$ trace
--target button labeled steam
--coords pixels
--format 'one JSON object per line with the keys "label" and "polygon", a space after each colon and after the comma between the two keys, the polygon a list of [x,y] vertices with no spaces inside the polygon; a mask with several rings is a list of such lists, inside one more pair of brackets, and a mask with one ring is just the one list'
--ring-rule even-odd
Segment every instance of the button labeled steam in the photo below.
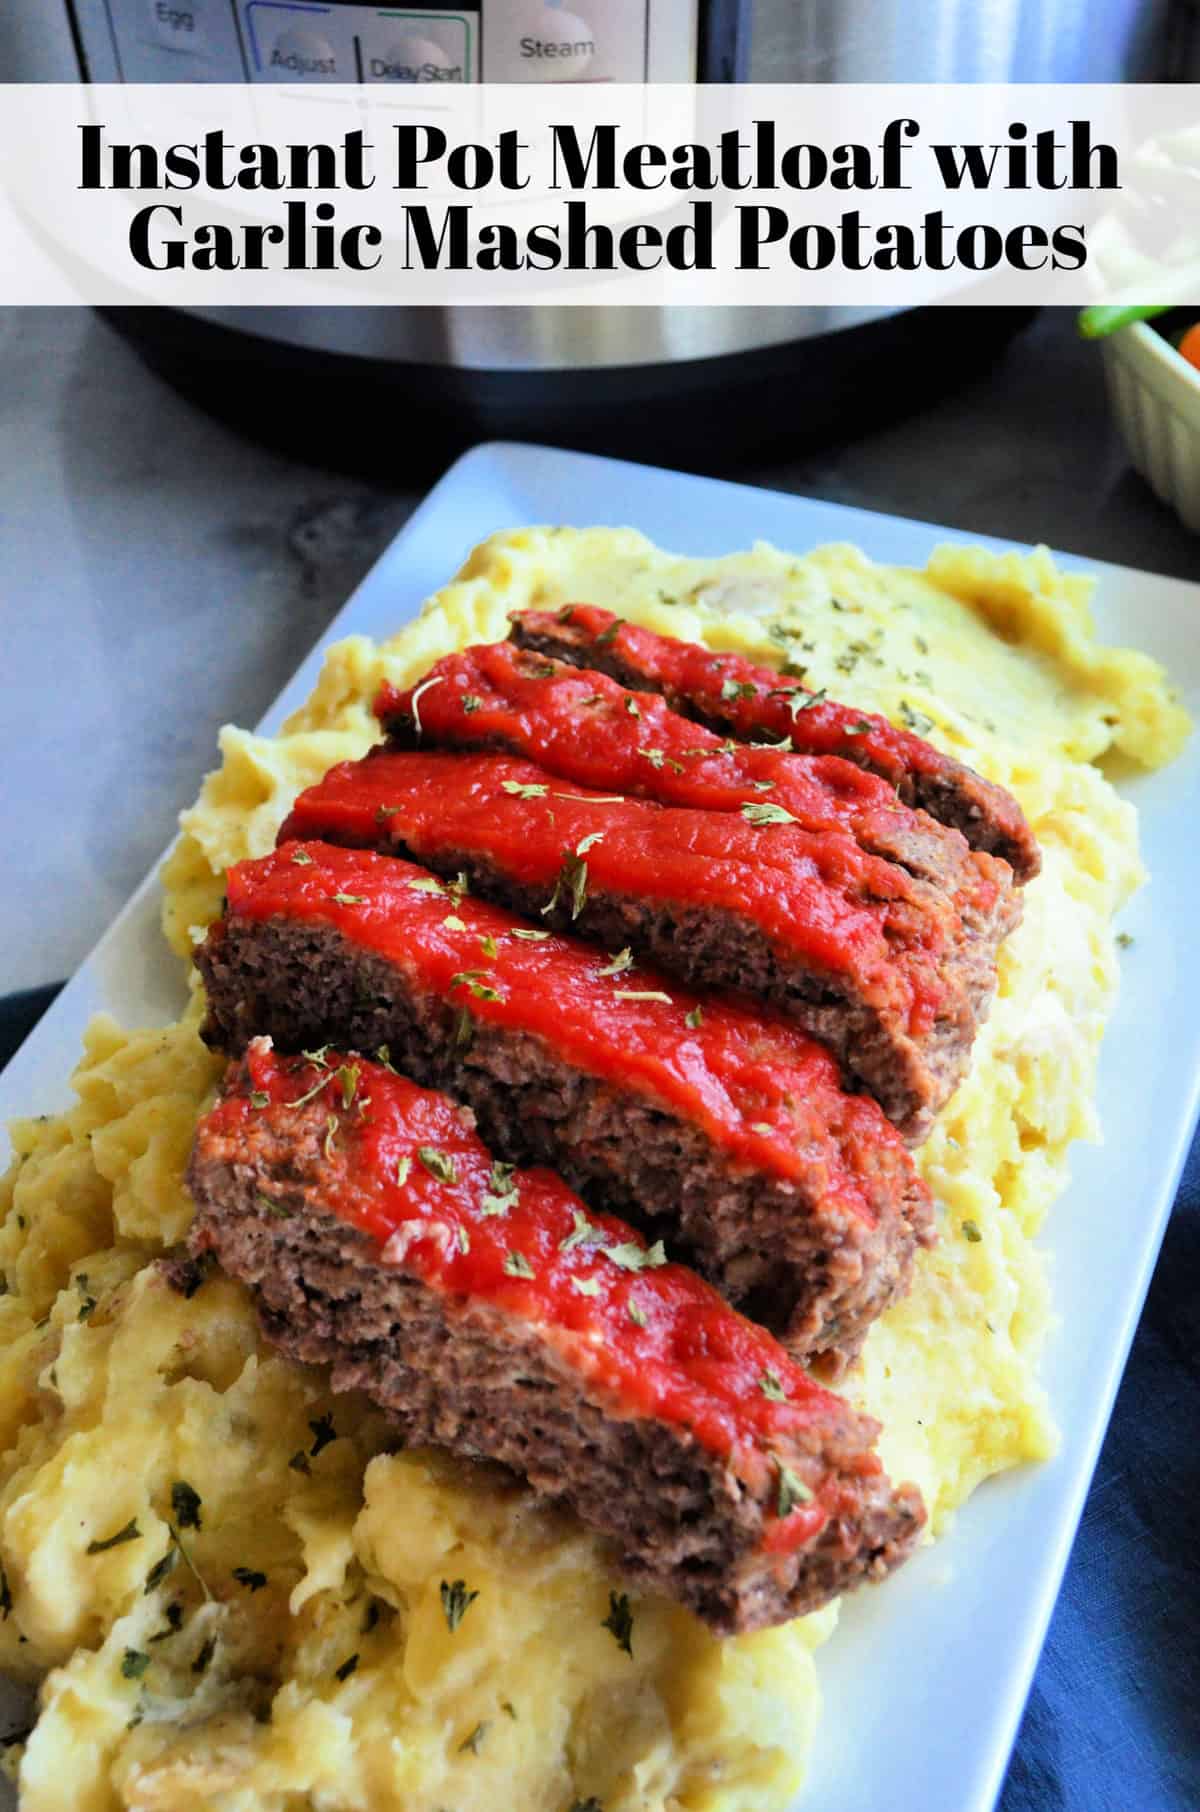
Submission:
{"label": "button labeled steam", "polygon": [[533,6],[517,19],[513,28],[516,40],[508,59],[514,66],[506,79],[521,81],[570,81],[586,76],[596,55],[594,35],[590,25],[579,16],[555,6]]}

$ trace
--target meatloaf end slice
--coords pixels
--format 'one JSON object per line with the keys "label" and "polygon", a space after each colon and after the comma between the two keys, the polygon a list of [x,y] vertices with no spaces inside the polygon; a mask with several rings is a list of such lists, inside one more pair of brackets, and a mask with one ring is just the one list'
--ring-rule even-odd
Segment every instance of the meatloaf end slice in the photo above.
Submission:
{"label": "meatloaf end slice", "polygon": [[1012,871],[1007,863],[970,847],[961,833],[900,800],[893,784],[840,755],[797,753],[789,736],[780,744],[735,742],[674,711],[661,695],[632,691],[607,674],[570,664],[509,642],[473,645],[440,658],[417,682],[403,690],[385,681],[373,706],[394,747],[500,750],[522,756],[579,785],[651,799],[663,805],[743,812],[767,794],[807,830],[846,829],[868,853],[886,858],[952,901],[959,913],[981,919],[1012,915]]}
{"label": "meatloaf end slice", "polygon": [[371,1062],[326,1052],[318,1062],[281,1058],[262,1040],[228,1073],[221,1101],[199,1125],[188,1178],[198,1208],[190,1243],[253,1290],[266,1336],[293,1359],[332,1366],[334,1388],[364,1390],[389,1413],[404,1444],[429,1444],[503,1463],[608,1538],[619,1566],[636,1585],[675,1597],[722,1635],[754,1629],[805,1613],[864,1580],[881,1578],[913,1548],[925,1516],[914,1486],[892,1487],[871,1448],[878,1427],[806,1376],[763,1330],[741,1319],[697,1276],[664,1260],[620,1221],[594,1219],[553,1173],[496,1167],[465,1110]]}
{"label": "meatloaf end slice", "polygon": [[902,800],[961,832],[972,846],[1007,860],[1020,884],[1036,876],[1042,863],[1036,839],[1016,800],[1003,788],[881,716],[843,706],[737,654],[719,653],[640,628],[599,607],[579,603],[556,611],[527,610],[514,613],[512,636],[522,647],[610,675],[627,687],[664,694],[674,710],[723,733],[750,740],[791,738],[793,747],[813,754],[837,754],[881,776],[896,787]]}

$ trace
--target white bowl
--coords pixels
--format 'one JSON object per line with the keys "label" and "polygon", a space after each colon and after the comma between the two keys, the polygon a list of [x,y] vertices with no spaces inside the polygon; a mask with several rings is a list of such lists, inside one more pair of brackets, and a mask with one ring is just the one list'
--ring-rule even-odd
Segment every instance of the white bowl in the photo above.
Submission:
{"label": "white bowl", "polygon": [[1102,343],[1106,377],[1114,412],[1134,465],[1162,500],[1172,505],[1187,526],[1200,533],[1200,371],[1183,360],[1169,343],[1147,323],[1137,323],[1106,338]]}

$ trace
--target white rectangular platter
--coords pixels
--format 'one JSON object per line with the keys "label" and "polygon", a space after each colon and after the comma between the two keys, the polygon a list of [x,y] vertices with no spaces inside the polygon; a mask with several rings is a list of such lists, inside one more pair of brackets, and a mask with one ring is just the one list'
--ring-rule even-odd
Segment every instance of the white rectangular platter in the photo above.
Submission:
{"label": "white rectangular platter", "polygon": [[[1140,810],[1145,858],[1153,879],[1125,917],[1136,942],[1124,961],[1122,997],[1105,1042],[1099,1090],[1106,1145],[1075,1150],[1072,1185],[1051,1213],[1044,1241],[1053,1255],[1058,1323],[1045,1356],[1044,1375],[1064,1437],[1051,1463],[991,1481],[976,1494],[944,1541],[923,1552],[884,1589],[848,1601],[837,1634],[819,1658],[825,1705],[803,1812],[988,1812],[997,1795],[1156,1255],[1200,1100],[1200,942],[1192,933],[1200,876],[1200,737],[1177,763],[1124,789]],[[325,643],[354,632],[387,637],[454,573],[471,547],[494,530],[536,523],[633,525],[666,547],[696,556],[726,553],[762,537],[796,552],[829,540],[854,541],[876,560],[920,566],[937,540],[970,538],[999,549],[1010,544],[915,522],[727,483],[536,447],[498,444],[474,449],[447,473],[330,626]],[[182,1004],[178,967],[157,936],[157,883],[152,876],[135,895],[0,1078],[0,1116],[52,1111],[63,1104],[86,1018],[103,1007],[130,1024],[164,1021]],[[1200,587],[1102,564],[1096,616],[1104,639],[1131,642],[1163,660],[1194,714],[1200,713]],[[311,690],[322,656],[314,650],[260,726],[270,732]]]}

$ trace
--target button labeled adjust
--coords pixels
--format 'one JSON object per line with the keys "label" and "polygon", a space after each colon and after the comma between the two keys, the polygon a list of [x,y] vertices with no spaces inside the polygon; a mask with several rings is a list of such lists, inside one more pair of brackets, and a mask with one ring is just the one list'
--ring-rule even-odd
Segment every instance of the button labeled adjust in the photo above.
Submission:
{"label": "button labeled adjust", "polygon": [[269,57],[269,68],[279,76],[306,80],[319,79],[336,80],[338,76],[338,59],[333,45],[319,32],[307,26],[293,26],[281,33],[275,43]]}
{"label": "button labeled adjust", "polygon": [[290,4],[285,0],[245,0],[244,9],[254,80],[270,82],[356,82],[357,76],[351,18],[358,9],[338,9],[320,5]]}

